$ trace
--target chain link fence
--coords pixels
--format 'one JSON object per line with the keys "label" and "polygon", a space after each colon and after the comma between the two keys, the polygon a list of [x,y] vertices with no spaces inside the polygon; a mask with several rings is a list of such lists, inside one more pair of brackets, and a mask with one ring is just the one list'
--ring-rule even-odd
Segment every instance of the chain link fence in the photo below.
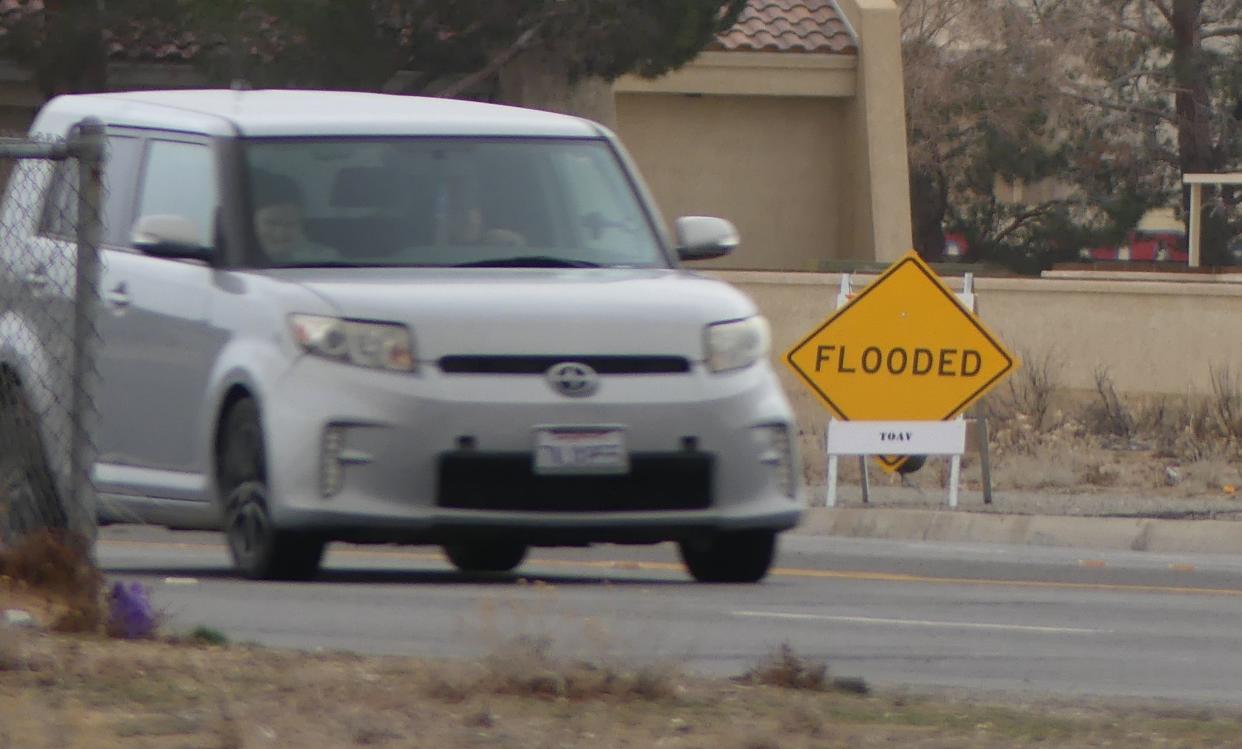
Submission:
{"label": "chain link fence", "polygon": [[104,128],[90,120],[75,127],[67,139],[55,141],[20,138],[0,138],[0,173],[9,172],[0,213],[0,548],[31,531],[43,528],[65,529],[93,540],[96,527],[96,504],[91,475],[93,463],[94,380],[95,314],[99,283]]}

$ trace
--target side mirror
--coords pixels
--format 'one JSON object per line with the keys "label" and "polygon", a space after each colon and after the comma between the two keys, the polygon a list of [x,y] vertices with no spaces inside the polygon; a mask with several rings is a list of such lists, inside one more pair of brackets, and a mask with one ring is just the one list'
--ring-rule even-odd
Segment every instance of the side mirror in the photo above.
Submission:
{"label": "side mirror", "polygon": [[134,227],[131,237],[131,243],[137,249],[147,254],[163,258],[208,260],[212,257],[213,248],[202,243],[200,229],[194,221],[184,216],[171,214],[154,214],[140,217]]}
{"label": "side mirror", "polygon": [[740,242],[739,234],[732,223],[724,219],[714,217],[688,216],[675,219],[675,234],[678,257],[684,261],[704,260],[725,256],[735,249]]}

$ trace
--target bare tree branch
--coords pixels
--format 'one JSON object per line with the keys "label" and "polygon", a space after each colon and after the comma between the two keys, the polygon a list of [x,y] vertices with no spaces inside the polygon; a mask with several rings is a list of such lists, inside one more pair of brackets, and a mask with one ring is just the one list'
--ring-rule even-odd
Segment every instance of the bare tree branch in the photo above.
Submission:
{"label": "bare tree branch", "polygon": [[1177,123],[1177,118],[1174,114],[1147,107],[1140,107],[1130,103],[1110,101],[1106,99],[1077,92],[1065,90],[1063,94],[1076,100],[1109,110],[1131,114],[1139,114],[1156,118],[1169,123]]}
{"label": "bare tree branch", "polygon": [[444,98],[454,98],[496,74],[516,56],[530,47],[545,24],[541,21],[535,24],[524,32],[510,45],[493,56],[486,66],[448,85],[432,95]]}
{"label": "bare tree branch", "polygon": [[998,231],[994,236],[995,241],[1001,241],[1031,222],[1048,214],[1058,207],[1069,205],[1071,201],[1057,200],[1036,205],[1010,217],[1008,226]]}
{"label": "bare tree branch", "polygon": [[1212,28],[1207,28],[1202,31],[1202,38],[1242,37],[1242,25],[1234,25],[1232,26],[1223,26]]}

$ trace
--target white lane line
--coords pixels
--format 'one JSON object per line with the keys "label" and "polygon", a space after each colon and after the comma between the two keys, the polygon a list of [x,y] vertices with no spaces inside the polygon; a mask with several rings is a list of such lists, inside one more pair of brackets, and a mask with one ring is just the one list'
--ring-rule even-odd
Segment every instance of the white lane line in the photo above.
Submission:
{"label": "white lane line", "polygon": [[896,619],[853,616],[836,616],[783,612],[733,611],[732,615],[737,617],[821,621],[848,623],[930,627],[961,629],[977,629],[1065,634],[1109,634],[1112,630],[1064,627],[999,624],[986,623]]}

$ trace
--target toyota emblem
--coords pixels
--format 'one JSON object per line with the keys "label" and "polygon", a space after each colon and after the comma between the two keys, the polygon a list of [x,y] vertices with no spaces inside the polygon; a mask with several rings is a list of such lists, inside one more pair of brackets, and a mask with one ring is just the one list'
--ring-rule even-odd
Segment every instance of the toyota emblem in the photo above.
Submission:
{"label": "toyota emblem", "polygon": [[563,395],[571,397],[584,397],[594,394],[599,386],[599,377],[596,371],[588,365],[577,362],[561,362],[548,369],[546,375],[548,381],[552,388]]}

